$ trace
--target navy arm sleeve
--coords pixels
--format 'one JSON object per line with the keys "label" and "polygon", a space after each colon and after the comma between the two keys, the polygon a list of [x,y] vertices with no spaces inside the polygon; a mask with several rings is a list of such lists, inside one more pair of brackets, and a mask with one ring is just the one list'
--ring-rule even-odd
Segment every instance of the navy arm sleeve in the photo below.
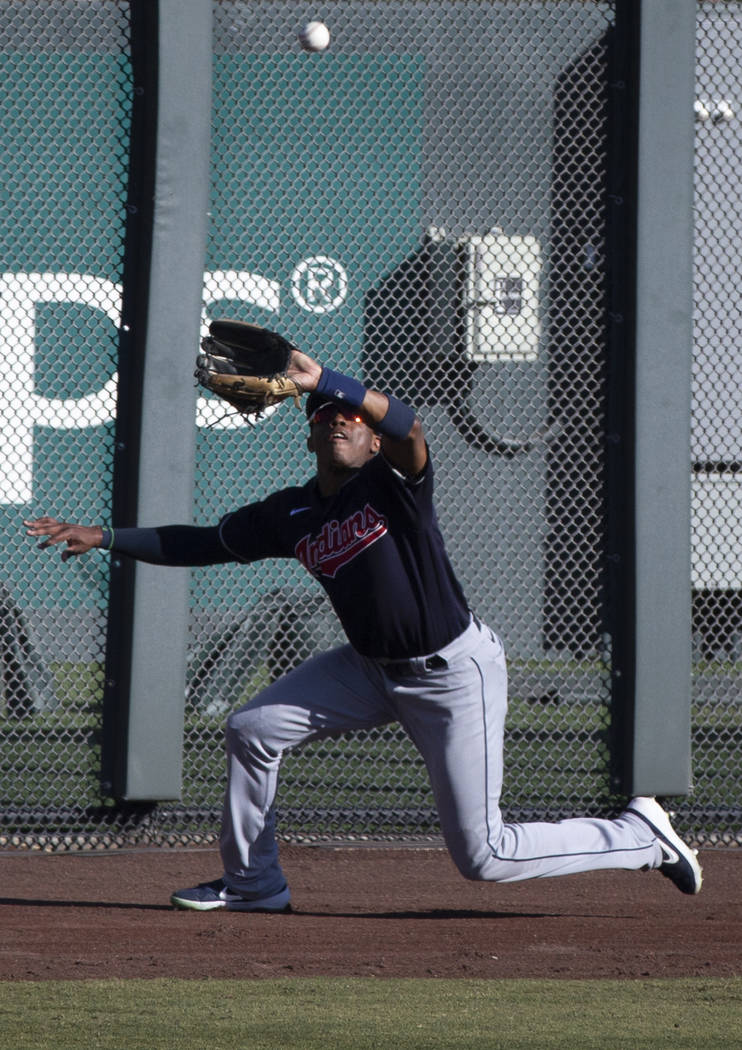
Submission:
{"label": "navy arm sleeve", "polygon": [[171,525],[155,528],[116,528],[113,532],[113,551],[147,563],[174,566],[199,566],[223,563],[235,560],[233,555],[225,549],[220,539],[219,526],[207,527],[198,527],[182,525]]}

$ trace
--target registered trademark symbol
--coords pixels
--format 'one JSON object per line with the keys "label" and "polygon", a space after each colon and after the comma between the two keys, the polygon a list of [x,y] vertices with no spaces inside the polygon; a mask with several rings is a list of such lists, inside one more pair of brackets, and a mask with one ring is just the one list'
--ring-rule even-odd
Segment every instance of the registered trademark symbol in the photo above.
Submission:
{"label": "registered trademark symbol", "polygon": [[335,260],[329,257],[317,256],[302,260],[294,269],[291,279],[291,290],[294,298],[300,307],[310,312],[320,314],[330,312],[339,308],[344,302],[347,296],[348,278],[345,269]]}

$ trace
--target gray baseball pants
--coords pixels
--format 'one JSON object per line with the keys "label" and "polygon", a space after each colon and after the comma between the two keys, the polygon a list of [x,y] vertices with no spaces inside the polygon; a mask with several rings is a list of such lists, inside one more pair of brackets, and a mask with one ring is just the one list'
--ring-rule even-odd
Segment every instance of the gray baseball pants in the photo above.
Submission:
{"label": "gray baseball pants", "polygon": [[473,620],[463,634],[430,658],[415,658],[404,666],[388,665],[361,656],[348,645],[307,660],[229,717],[226,734],[228,777],[220,845],[226,883],[234,890],[256,899],[279,892],[285,884],[275,841],[273,807],[282,755],[287,748],[343,731],[366,729],[399,721],[425,760],[446,845],[461,874],[468,879],[505,882],[606,868],[637,869],[661,864],[661,850],[648,827],[638,818],[626,813],[613,820],[578,818],[557,822],[503,823],[499,805],[503,774],[503,736],[507,702],[507,673],[503,645],[493,631]]}

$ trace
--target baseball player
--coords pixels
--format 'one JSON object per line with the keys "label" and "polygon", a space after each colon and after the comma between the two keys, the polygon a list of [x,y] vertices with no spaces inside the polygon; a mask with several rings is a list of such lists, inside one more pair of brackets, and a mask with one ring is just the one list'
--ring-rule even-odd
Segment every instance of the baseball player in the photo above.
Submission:
{"label": "baseball player", "polygon": [[421,422],[407,404],[320,364],[294,348],[286,372],[308,396],[308,447],[316,459],[316,475],[303,485],[287,488],[232,512],[210,527],[114,528],[72,525],[48,517],[26,522],[28,536],[45,537],[41,548],[64,543],[63,560],[98,547],[159,565],[203,565],[281,557],[296,558],[323,586],[345,630],[349,644],[306,660],[229,717],[226,730],[228,776],[220,842],[223,875],[213,881],[175,892],[170,899],[178,909],[281,912],[290,909],[290,892],[278,858],[273,805],[283,750],[335,733],[399,721],[425,760],[446,845],[461,874],[468,879],[505,882],[610,868],[659,870],[683,892],[692,895],[701,889],[702,873],[694,851],[677,836],[664,809],[651,797],[634,798],[617,819],[574,818],[555,823],[504,823],[499,806],[503,773],[503,734],[507,703],[506,661],[501,639],[471,611],[446,554],[433,503],[434,471]]}

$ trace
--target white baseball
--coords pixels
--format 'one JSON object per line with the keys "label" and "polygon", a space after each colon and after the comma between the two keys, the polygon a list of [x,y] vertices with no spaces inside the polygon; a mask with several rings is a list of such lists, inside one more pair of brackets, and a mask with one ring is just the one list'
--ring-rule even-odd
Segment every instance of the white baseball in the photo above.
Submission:
{"label": "white baseball", "polygon": [[306,24],[299,34],[299,40],[301,45],[304,50],[314,52],[320,52],[326,50],[330,42],[330,33],[326,25],[320,21],[314,20]]}

